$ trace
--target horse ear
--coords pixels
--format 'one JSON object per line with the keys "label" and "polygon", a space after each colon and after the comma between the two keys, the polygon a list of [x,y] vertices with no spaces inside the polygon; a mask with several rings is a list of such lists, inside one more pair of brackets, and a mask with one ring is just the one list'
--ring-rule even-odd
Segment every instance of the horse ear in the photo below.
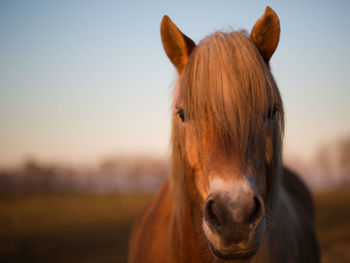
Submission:
{"label": "horse ear", "polygon": [[182,74],[187,62],[188,58],[195,47],[195,43],[178,29],[175,24],[171,21],[169,17],[165,15],[162,20],[160,30],[162,42],[165,51],[167,55],[176,68],[179,74]]}
{"label": "horse ear", "polygon": [[263,15],[256,23],[253,28],[251,34],[251,38],[262,55],[266,62],[268,62],[273,54],[277,46],[279,41],[280,31],[280,24],[279,19],[276,13],[268,6],[267,6]]}

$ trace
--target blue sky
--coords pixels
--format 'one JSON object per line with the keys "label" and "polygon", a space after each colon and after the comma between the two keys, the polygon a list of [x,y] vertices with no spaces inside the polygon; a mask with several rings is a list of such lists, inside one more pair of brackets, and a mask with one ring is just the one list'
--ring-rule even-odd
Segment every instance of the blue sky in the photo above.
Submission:
{"label": "blue sky", "polygon": [[151,154],[161,156],[169,153],[171,93],[177,75],[175,70],[164,54],[159,35],[159,26],[163,15],[168,14],[181,30],[196,42],[214,31],[245,28],[249,31],[268,5],[276,11],[281,20],[281,38],[278,48],[271,61],[271,67],[284,99],[286,115],[285,151],[287,155],[310,158],[321,145],[344,135],[350,135],[350,87],[350,1],[216,1],[10,1],[0,1],[0,165],[14,164],[31,157],[46,161],[71,162],[94,162],[108,156],[115,155]]}

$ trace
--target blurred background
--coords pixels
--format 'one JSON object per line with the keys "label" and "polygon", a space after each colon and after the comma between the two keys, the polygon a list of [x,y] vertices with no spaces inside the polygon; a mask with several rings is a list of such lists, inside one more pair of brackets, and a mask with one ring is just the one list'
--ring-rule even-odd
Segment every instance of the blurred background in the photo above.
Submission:
{"label": "blurred background", "polygon": [[152,1],[12,1],[0,1],[0,262],[125,262],[129,232],[135,218],[154,192],[169,174],[169,149],[172,89],[176,80],[176,72],[163,51],[158,28],[163,15],[168,14],[182,31],[197,42],[216,30],[234,30],[244,28],[249,31],[268,5],[275,10],[281,20],[281,36],[278,48],[271,61],[271,68],[283,97],[286,114],[286,128],[284,144],[284,160],[287,165],[301,174],[304,180],[314,192],[317,216],[316,225],[322,251],[323,262],[350,262],[350,71],[350,2],[345,0],[293,1]]}

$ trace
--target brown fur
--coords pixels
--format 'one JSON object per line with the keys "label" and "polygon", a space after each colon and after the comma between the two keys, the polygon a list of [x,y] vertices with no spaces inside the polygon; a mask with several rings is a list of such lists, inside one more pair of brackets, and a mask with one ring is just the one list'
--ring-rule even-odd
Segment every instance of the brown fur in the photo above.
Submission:
{"label": "brown fur", "polygon": [[[284,118],[282,101],[276,84],[270,72],[266,55],[260,48],[264,46],[276,46],[276,32],[272,32],[272,37],[265,39],[265,43],[258,46],[252,37],[244,31],[225,33],[217,32],[201,41],[197,47],[167,18],[162,20],[162,41],[167,54],[179,72],[179,78],[174,94],[172,129],[172,175],[156,194],[135,225],[130,241],[129,262],[222,262],[212,254],[202,226],[204,201],[209,192],[210,180],[215,176],[229,182],[246,178],[254,181],[257,191],[264,199],[266,226],[257,252],[250,262],[319,262],[319,253],[313,225],[313,206],[311,196],[307,188],[295,174],[283,167],[281,157]],[[275,13],[268,9],[254,28],[256,35],[266,31],[264,17],[276,21]],[[183,124],[177,113],[180,109],[184,112],[185,121]],[[271,56],[274,49],[268,52]]]}
{"label": "brown fur", "polygon": [[[195,43],[189,38],[182,33],[172,22],[168,16],[164,16],[163,20],[161,24],[161,35],[163,44],[165,51],[172,62],[178,70],[179,74],[181,74],[186,66],[188,57],[191,53],[195,46]],[[178,56],[176,54],[182,54]]]}
{"label": "brown fur", "polygon": [[[263,16],[259,19],[252,30],[251,35],[253,41],[258,48],[265,61],[269,61],[277,46],[279,40],[280,30],[280,25],[279,20],[277,16],[273,10],[269,7],[267,7],[265,12]],[[269,39],[269,41],[265,40]]]}

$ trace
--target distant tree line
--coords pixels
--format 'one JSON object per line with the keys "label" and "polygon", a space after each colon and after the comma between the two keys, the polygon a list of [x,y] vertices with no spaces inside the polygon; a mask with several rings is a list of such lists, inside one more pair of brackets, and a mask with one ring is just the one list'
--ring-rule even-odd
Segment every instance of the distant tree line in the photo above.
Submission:
{"label": "distant tree line", "polygon": [[[103,160],[95,167],[87,168],[89,167],[74,168],[61,165],[46,164],[32,159],[26,161],[21,166],[14,169],[0,169],[0,193],[8,193],[45,192],[49,193],[55,192],[148,192],[156,190],[169,174],[169,162],[164,159],[149,158],[145,157],[131,158],[125,158],[120,157]],[[308,184],[312,187],[316,188],[320,187],[345,187],[350,186],[350,136],[346,136],[336,141],[323,145],[315,156],[314,162],[306,164],[299,160],[289,165],[300,173]]]}
{"label": "distant tree line", "polygon": [[154,191],[169,174],[169,163],[165,160],[139,157],[141,158],[111,158],[100,163],[99,167],[89,168],[75,168],[57,165],[48,164],[44,164],[34,160],[28,160],[21,166],[14,169],[0,169],[0,193],[51,192],[107,192]]}

